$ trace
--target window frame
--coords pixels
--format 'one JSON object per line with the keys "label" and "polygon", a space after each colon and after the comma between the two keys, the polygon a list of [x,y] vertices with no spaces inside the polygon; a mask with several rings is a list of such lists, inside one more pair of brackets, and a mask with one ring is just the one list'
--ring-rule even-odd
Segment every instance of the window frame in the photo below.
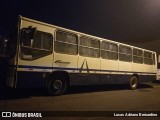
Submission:
{"label": "window frame", "polygon": [[157,64],[156,63],[156,54],[154,53],[152,53],[153,59],[153,65]]}
{"label": "window frame", "polygon": [[[135,48],[133,48],[133,63],[143,64],[144,62],[144,54],[143,50]],[[136,59],[139,58],[143,59],[142,60],[142,62],[139,62],[135,61],[135,58],[136,56]],[[142,52],[141,55],[142,53],[141,57],[138,52],[141,51]],[[134,50],[136,50],[136,54],[135,55]]]}
{"label": "window frame", "polygon": [[[68,55],[78,55],[78,35],[76,33],[65,31],[66,30],[57,29],[56,31],[55,29],[55,33],[54,46],[54,52],[56,53]],[[69,54],[64,52],[60,52],[56,50],[56,46],[55,46],[57,41],[57,43],[65,44],[72,45],[73,45],[77,47],[76,51],[77,49],[76,54]],[[58,40],[57,39],[57,32],[66,33],[64,34],[72,35],[76,37],[76,43],[74,44],[75,43],[66,42]]]}
{"label": "window frame", "polygon": [[[36,31],[40,32],[44,34],[47,34],[51,36],[51,45],[50,50],[44,49],[35,48],[32,46],[33,47],[25,46],[23,45],[22,41],[23,41],[21,37],[21,32],[20,35],[20,49],[19,47],[20,50],[19,55],[20,59],[24,60],[31,61],[44,57],[49,55],[53,53],[53,34],[51,34],[51,33],[39,30],[35,31],[38,32]],[[34,50],[43,51],[49,52],[48,53],[48,54],[41,56],[33,58],[32,56],[32,59],[23,58],[22,55],[22,49],[26,49],[34,51]],[[23,29],[22,27],[21,31]]]}
{"label": "window frame", "polygon": [[[132,58],[133,54],[133,50],[132,47],[124,45],[121,45],[120,43],[118,52],[119,60],[119,61],[128,62],[132,62],[133,60],[133,56]],[[120,51],[120,47],[130,48],[131,51],[130,54],[126,52],[121,51],[123,52]],[[130,60],[119,59],[121,58],[120,55],[125,55],[127,56],[125,57],[130,56]]]}
{"label": "window frame", "polygon": [[[102,41],[101,44],[101,57],[102,59],[111,60],[118,60],[118,44],[116,43],[106,41]],[[117,54],[117,58],[113,59],[114,58],[106,58],[102,56],[102,51],[106,52],[113,53]],[[106,49],[102,47],[103,45],[103,43],[107,43],[108,44],[107,48],[108,46],[108,49]],[[112,50],[110,45],[112,45],[116,46],[117,51],[116,49],[116,51]]]}
{"label": "window frame", "polygon": [[[144,52],[144,59],[143,57],[144,61],[144,64],[149,65],[154,65],[153,59],[154,61],[153,56],[153,52],[145,51]],[[145,56],[145,52],[146,53],[150,53],[151,57],[150,58],[148,54],[146,55],[148,56]],[[149,61],[147,60],[151,60],[152,63],[147,63],[146,60]]]}
{"label": "window frame", "polygon": [[[100,40],[90,37],[86,36],[80,36],[79,41],[79,55],[85,57],[98,58],[102,57],[100,55]],[[82,48],[85,48],[94,50],[98,50],[98,57],[94,56],[86,55],[87,54],[83,55],[80,53],[80,52]],[[84,38],[91,41],[93,40],[97,41],[99,45],[98,46],[98,47],[89,46],[85,45],[82,45],[81,42],[82,39],[80,38]]]}

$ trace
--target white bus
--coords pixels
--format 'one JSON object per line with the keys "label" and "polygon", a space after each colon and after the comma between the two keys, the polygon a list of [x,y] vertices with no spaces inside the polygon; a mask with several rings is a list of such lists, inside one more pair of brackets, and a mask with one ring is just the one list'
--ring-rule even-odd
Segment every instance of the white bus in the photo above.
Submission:
{"label": "white bus", "polygon": [[71,30],[53,25],[20,16],[19,21],[18,28],[18,32],[17,39],[12,43],[12,47],[11,49],[12,55],[9,61],[10,66],[8,72],[7,81],[7,85],[14,88],[35,87],[46,87],[52,95],[59,95],[64,93],[69,86],[88,85],[116,84],[128,84],[131,89],[136,89],[138,83],[147,82],[152,81],[156,79],[157,63],[156,52],[151,51],[136,47],[125,44],[94,36]]}

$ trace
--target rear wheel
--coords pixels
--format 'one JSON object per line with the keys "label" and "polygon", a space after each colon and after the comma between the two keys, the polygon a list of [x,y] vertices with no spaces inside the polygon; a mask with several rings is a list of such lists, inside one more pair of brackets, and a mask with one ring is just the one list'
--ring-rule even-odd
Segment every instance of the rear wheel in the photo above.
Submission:
{"label": "rear wheel", "polygon": [[136,76],[132,76],[129,82],[129,85],[130,89],[134,90],[135,89],[137,88],[138,84],[138,80]]}
{"label": "rear wheel", "polygon": [[61,78],[57,79],[59,78],[51,78],[53,79],[49,79],[46,84],[47,89],[50,94],[53,95],[60,95],[64,93],[65,93],[65,92],[67,89],[67,84],[66,80],[65,80]]}

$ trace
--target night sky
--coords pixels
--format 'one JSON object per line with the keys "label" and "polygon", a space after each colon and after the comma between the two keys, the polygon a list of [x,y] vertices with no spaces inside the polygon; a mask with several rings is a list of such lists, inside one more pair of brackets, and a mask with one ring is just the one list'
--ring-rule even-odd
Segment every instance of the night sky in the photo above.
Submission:
{"label": "night sky", "polygon": [[160,39],[160,0],[42,0],[26,0],[1,0],[0,9],[0,34],[6,36],[9,34],[14,26],[19,15],[52,24],[70,29],[89,34],[100,37],[122,42],[122,41],[139,42],[149,41],[156,40]]}

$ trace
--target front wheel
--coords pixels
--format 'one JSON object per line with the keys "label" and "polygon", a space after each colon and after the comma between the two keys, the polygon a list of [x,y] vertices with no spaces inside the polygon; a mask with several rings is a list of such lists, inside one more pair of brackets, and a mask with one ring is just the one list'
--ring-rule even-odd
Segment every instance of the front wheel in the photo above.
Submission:
{"label": "front wheel", "polygon": [[55,96],[60,95],[61,95],[66,91],[67,87],[67,82],[63,79],[49,79],[46,84],[47,89],[50,94],[53,95],[57,95]]}
{"label": "front wheel", "polygon": [[136,76],[132,76],[129,82],[129,85],[130,89],[134,90],[135,89],[137,88],[138,84],[138,80]]}

